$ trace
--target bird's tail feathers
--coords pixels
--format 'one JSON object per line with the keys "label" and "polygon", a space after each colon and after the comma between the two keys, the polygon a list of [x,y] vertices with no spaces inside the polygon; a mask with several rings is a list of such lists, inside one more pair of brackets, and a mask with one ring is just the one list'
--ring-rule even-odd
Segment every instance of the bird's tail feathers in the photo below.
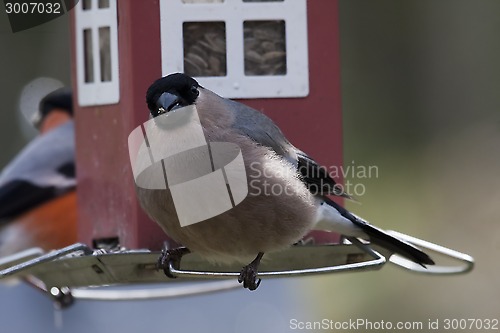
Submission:
{"label": "bird's tail feathers", "polygon": [[370,224],[363,220],[364,223],[356,224],[370,237],[370,241],[374,244],[382,247],[393,253],[400,255],[424,267],[427,265],[435,265],[434,261],[424,252],[415,246],[389,234],[383,230]]}
{"label": "bird's tail feathers", "polygon": [[361,229],[365,234],[369,236],[371,242],[374,244],[384,248],[391,252],[402,256],[424,267],[427,265],[435,265],[434,261],[424,252],[415,246],[389,234],[385,231],[377,227],[372,225],[363,219],[351,213],[344,208],[328,198],[324,200],[339,211],[341,215],[348,219],[355,225]]}

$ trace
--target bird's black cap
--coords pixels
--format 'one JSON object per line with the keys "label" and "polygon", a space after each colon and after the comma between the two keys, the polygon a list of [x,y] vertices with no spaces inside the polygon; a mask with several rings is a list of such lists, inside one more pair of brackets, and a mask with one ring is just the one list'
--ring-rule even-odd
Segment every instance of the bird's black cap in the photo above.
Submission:
{"label": "bird's black cap", "polygon": [[198,91],[192,87],[198,88],[201,87],[197,81],[189,76],[182,73],[174,73],[156,80],[149,88],[146,94],[146,100],[149,110],[154,113],[157,108],[157,101],[163,93],[168,92],[181,98],[184,105],[189,105],[194,103],[198,95]]}
{"label": "bird's black cap", "polygon": [[72,116],[73,114],[73,109],[72,92],[71,88],[64,87],[56,90],[52,92],[47,95],[40,101],[38,113],[34,116],[33,122],[36,127],[40,126],[44,119],[52,110],[57,109],[63,110]]}

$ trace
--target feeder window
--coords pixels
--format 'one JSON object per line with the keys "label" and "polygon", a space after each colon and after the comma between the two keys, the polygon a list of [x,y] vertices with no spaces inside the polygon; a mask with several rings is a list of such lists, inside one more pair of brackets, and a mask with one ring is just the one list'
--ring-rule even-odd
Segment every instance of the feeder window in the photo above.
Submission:
{"label": "feeder window", "polygon": [[83,106],[113,104],[119,101],[118,53],[117,36],[117,23],[116,0],[85,0],[75,7],[76,15],[76,37],[78,100],[79,105]]}
{"label": "feeder window", "polygon": [[184,73],[195,77],[218,76],[225,76],[227,71],[226,66],[226,31],[224,22],[184,22],[183,29]]}
{"label": "feeder window", "polygon": [[227,98],[263,98],[286,97],[305,97],[309,94],[306,0],[160,0],[162,63],[162,74],[167,75],[174,72],[183,72],[196,78],[200,84]]}
{"label": "feeder window", "polygon": [[92,0],[83,0],[82,3],[82,8],[83,10],[87,10],[91,9],[91,4]]}
{"label": "feeder window", "polygon": [[91,29],[84,29],[83,32],[84,53],[85,81],[86,83],[93,82],[94,82],[93,58],[92,41],[92,33]]}
{"label": "feeder window", "polygon": [[244,21],[244,55],[245,75],[286,75],[286,43],[285,32],[286,26],[284,20],[278,21]]}
{"label": "feeder window", "polygon": [[110,5],[109,0],[99,0],[98,3],[98,7],[101,8],[109,8]]}
{"label": "feeder window", "polygon": [[106,82],[111,81],[111,60],[110,37],[110,27],[99,27],[99,39],[100,53],[101,81]]}

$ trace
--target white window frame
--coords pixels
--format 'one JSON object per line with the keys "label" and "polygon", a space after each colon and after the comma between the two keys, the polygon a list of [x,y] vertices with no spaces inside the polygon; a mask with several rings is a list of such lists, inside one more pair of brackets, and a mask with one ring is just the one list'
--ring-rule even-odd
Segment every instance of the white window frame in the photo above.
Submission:
{"label": "white window frame", "polygon": [[[167,75],[174,72],[184,72],[183,27],[183,22],[203,22],[224,21],[226,26],[227,76],[195,77],[200,84],[227,98],[251,98],[306,97],[309,93],[308,48],[307,23],[307,5],[306,0],[286,0],[274,2],[243,2],[243,0],[226,0],[221,3],[185,3],[181,0],[160,0],[160,9],[162,64],[162,74]],[[244,72],[244,42],[243,21],[284,20],[286,27],[286,44],[287,70],[285,75],[247,76]]]}
{"label": "white window frame", "polygon": [[[91,8],[83,11],[83,6],[84,0],[77,2],[75,10],[76,55],[78,98],[78,104],[81,106],[104,105],[118,103],[120,98],[119,69],[118,44],[117,19],[117,0],[109,0],[109,8],[98,8],[98,0],[91,0]],[[110,36],[111,80],[102,82],[100,73],[101,67],[99,53],[99,28],[110,27]],[[94,82],[85,82],[85,63],[83,31],[90,28],[92,36],[92,49]]]}

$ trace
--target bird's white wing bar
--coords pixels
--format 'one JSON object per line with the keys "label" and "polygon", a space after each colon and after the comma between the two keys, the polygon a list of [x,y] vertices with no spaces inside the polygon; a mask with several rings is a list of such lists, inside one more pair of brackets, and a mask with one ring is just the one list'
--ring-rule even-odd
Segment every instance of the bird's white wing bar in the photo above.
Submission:
{"label": "bird's white wing bar", "polygon": [[335,232],[347,236],[352,236],[356,237],[367,238],[367,236],[362,230],[362,229],[355,225],[348,219],[341,215],[341,213],[334,207],[326,203],[322,203],[317,210],[315,229],[318,230],[323,230]]}

